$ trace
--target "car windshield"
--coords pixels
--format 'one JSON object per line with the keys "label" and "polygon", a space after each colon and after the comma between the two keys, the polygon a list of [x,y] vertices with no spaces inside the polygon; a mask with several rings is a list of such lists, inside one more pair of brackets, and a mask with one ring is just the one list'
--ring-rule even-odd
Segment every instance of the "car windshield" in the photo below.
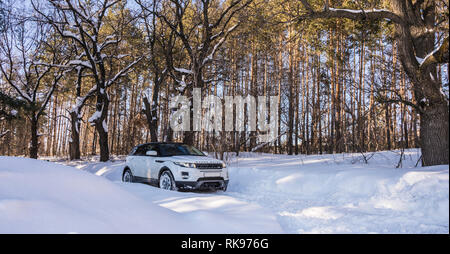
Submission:
{"label": "car windshield", "polygon": [[185,155],[202,156],[206,156],[201,151],[192,146],[181,144],[160,144],[160,152],[161,156],[168,156]]}

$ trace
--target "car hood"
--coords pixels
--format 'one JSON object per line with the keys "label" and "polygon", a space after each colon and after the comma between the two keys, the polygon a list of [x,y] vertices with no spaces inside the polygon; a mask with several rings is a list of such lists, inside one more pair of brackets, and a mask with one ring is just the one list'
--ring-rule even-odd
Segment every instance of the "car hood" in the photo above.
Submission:
{"label": "car hood", "polygon": [[179,155],[177,156],[171,156],[170,159],[172,161],[177,162],[181,162],[200,163],[222,163],[222,161],[212,158],[205,156],[197,156],[183,155]]}

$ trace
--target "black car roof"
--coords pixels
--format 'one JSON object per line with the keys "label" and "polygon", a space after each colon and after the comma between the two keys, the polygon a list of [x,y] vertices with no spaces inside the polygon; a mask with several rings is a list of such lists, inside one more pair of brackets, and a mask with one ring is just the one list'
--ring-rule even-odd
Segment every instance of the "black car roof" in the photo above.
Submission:
{"label": "black car roof", "polygon": [[165,144],[177,144],[182,145],[186,143],[178,142],[150,142],[148,143],[140,144],[134,147],[138,147],[146,145],[150,145]]}

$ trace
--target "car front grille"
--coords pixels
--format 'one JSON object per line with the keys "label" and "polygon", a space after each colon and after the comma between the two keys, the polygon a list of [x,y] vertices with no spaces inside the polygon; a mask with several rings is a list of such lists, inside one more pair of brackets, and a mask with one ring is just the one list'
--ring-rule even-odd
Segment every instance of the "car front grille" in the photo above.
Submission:
{"label": "car front grille", "polygon": [[207,182],[203,183],[200,187],[201,188],[218,188],[222,186],[223,185],[219,182]]}
{"label": "car front grille", "polygon": [[201,169],[222,169],[222,165],[218,163],[196,163],[196,168]]}

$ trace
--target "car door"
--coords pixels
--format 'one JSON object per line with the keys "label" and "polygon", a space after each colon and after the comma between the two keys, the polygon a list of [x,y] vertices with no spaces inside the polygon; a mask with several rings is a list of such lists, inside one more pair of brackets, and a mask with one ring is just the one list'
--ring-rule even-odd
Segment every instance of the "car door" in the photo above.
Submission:
{"label": "car door", "polygon": [[145,170],[145,165],[143,165],[145,162],[145,158],[146,146],[143,145],[138,147],[132,159],[133,170],[134,175],[138,177],[146,177],[145,175],[144,168]]}
{"label": "car door", "polygon": [[137,164],[136,166],[137,158],[137,151],[139,148],[140,147],[136,147],[134,148],[133,148],[132,152],[128,155],[126,163],[128,167],[132,170],[133,175],[135,175],[136,177],[137,171]]}
{"label": "car door", "polygon": [[[142,168],[142,174],[144,174],[146,178],[155,180],[155,173],[157,170],[157,166],[155,161],[157,160],[158,156],[151,156],[145,155],[144,157],[143,155]],[[159,155],[157,145],[155,145],[151,144],[153,145],[148,145],[146,148],[146,152],[149,151],[156,151]]]}

